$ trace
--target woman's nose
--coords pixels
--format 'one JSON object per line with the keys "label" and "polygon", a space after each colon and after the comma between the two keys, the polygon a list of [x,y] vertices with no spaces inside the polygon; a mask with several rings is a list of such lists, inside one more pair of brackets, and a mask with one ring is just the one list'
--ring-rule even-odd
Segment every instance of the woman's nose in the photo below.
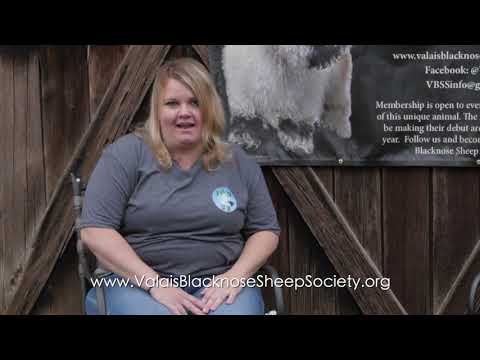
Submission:
{"label": "woman's nose", "polygon": [[191,111],[189,106],[187,105],[189,104],[181,104],[179,110],[179,116],[183,117],[187,117],[191,116]]}

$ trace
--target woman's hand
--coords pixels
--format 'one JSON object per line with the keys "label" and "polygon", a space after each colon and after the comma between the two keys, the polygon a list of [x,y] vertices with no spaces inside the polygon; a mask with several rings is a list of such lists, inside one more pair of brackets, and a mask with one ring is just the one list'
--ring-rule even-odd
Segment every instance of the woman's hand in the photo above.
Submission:
{"label": "woman's hand", "polygon": [[203,311],[205,304],[201,300],[176,287],[155,287],[150,290],[151,296],[157,301],[167,307],[172,314],[177,315],[188,315],[188,311],[196,315],[204,315],[207,313]]}
{"label": "woman's hand", "polygon": [[[215,277],[215,281],[211,282],[211,284],[200,292],[202,296],[203,305],[202,311],[206,313],[210,311],[215,311],[224,301],[228,304],[233,304],[237,296],[241,291],[243,289],[240,285],[238,281],[233,282],[226,274]],[[239,286],[232,286],[237,285]]]}

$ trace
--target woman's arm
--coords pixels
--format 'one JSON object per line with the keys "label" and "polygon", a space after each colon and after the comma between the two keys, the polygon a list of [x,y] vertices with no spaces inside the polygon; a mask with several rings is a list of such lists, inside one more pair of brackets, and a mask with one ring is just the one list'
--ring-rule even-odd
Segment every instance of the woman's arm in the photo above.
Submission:
{"label": "woman's arm", "polygon": [[244,248],[239,258],[230,270],[223,274],[225,276],[229,278],[238,278],[236,279],[248,278],[255,274],[266,262],[276,249],[280,238],[274,233],[270,231],[260,231],[255,233],[247,240]]}
{"label": "woman's arm", "polygon": [[[148,291],[146,279],[155,279],[159,276],[153,269],[144,263],[127,242],[116,230],[101,228],[85,228],[81,230],[81,237],[86,246],[90,249],[97,258],[101,264],[109,270],[125,278],[129,279],[138,286]],[[149,283],[154,280],[149,280]]]}

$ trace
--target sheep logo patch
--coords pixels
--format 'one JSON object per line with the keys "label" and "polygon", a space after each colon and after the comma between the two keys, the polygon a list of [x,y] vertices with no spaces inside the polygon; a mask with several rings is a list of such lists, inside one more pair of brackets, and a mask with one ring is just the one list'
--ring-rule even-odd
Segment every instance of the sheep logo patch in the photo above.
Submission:
{"label": "sheep logo patch", "polygon": [[212,194],[212,199],[216,206],[221,210],[227,213],[230,213],[236,210],[237,206],[237,202],[235,197],[229,188],[225,187],[221,187],[214,190]]}

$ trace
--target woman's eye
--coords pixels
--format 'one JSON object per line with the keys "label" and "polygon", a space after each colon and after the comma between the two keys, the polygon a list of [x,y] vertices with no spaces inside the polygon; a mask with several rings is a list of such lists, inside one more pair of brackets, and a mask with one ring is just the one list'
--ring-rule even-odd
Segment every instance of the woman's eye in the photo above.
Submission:
{"label": "woman's eye", "polygon": [[199,106],[199,104],[198,100],[193,100],[191,101],[192,105],[193,105],[197,107]]}
{"label": "woman's eye", "polygon": [[175,101],[167,101],[165,104],[168,106],[174,106],[178,103]]}

